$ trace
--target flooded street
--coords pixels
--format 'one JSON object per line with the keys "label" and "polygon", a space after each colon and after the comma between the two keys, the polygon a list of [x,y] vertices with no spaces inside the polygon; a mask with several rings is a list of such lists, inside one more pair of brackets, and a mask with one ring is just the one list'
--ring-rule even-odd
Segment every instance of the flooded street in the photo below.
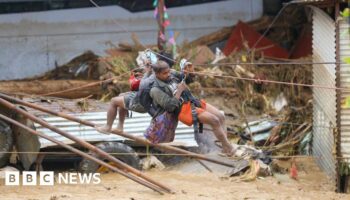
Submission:
{"label": "flooded street", "polygon": [[153,178],[172,188],[175,194],[167,194],[161,195],[153,191],[127,179],[117,174],[103,174],[101,177],[102,182],[97,185],[61,185],[55,184],[55,186],[4,186],[4,180],[1,180],[0,192],[2,200],[13,200],[17,199],[34,200],[60,200],[71,199],[75,200],[102,199],[123,199],[127,200],[156,199],[164,200],[173,199],[223,199],[227,200],[238,199],[316,199],[320,200],[339,199],[350,199],[350,195],[340,194],[335,193],[330,182],[311,159],[303,159],[297,160],[298,166],[298,180],[289,179],[289,173],[283,174],[274,174],[274,176],[261,178],[251,182],[246,182],[240,181],[238,177],[226,178],[223,173],[210,173],[205,170],[194,162],[186,163],[161,171],[152,170],[145,173]]}

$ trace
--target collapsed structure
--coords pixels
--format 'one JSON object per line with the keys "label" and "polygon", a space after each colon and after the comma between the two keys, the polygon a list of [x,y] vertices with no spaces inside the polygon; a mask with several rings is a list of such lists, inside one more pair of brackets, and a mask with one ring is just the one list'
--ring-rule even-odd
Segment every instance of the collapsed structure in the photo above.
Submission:
{"label": "collapsed structure", "polygon": [[[339,64],[346,55],[348,37],[341,38],[339,29],[345,30],[348,24],[342,19],[336,25],[331,16],[319,8],[306,6],[294,7],[291,2],[283,11],[276,21],[269,17],[265,17],[245,23],[240,21],[232,27],[228,27],[177,46],[179,58],[185,57],[194,63],[198,79],[191,87],[192,92],[216,104],[225,112],[232,142],[251,145],[277,156],[291,156],[301,154],[314,155],[319,164],[333,180],[339,191],[346,189],[349,169],[348,158],[346,119],[346,107],[341,107],[342,101],[347,99],[346,92],[338,88],[346,88],[346,64]],[[4,82],[0,83],[0,91],[20,95],[34,95],[77,99],[83,111],[90,110],[87,99],[92,98],[106,100],[128,90],[127,76],[135,66],[135,59],[137,52],[145,48],[140,41],[137,34],[131,34],[133,43],[124,42],[117,44],[112,43],[113,48],[106,50],[107,56],[99,56],[91,51],[85,52],[63,65],[41,76],[25,80]],[[316,5],[338,8],[335,12],[339,14],[339,5],[324,1]],[[46,101],[61,101],[54,99],[40,97]],[[146,47],[157,48],[153,44]],[[307,5],[316,3],[306,1]]]}

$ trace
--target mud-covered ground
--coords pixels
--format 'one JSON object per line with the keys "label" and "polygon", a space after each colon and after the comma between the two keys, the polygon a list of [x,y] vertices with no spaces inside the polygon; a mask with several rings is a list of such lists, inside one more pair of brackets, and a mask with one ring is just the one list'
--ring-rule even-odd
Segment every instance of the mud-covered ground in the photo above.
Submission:
{"label": "mud-covered ground", "polygon": [[[4,180],[1,180],[0,189],[0,200],[13,200],[17,199],[32,200],[63,200],[74,199],[78,200],[99,199],[103,200],[108,199],[121,199],[130,200],[153,199],[172,199],[176,200],[181,199],[225,199],[229,200],[236,199],[313,199],[321,200],[338,199],[350,199],[350,194],[335,194],[333,185],[319,169],[315,164],[312,159],[306,158],[297,159],[298,173],[298,180],[290,179],[288,173],[282,174],[276,174],[271,177],[259,178],[255,181],[249,182],[241,182],[238,177],[228,178],[224,176],[224,171],[210,173],[205,170],[196,162],[188,162],[160,171],[151,170],[146,172],[146,174],[172,188],[176,194],[170,194],[160,195],[117,174],[105,174],[101,176],[102,181],[99,185],[65,185],[45,186],[4,186]],[[284,165],[289,165],[288,161],[284,161]]]}

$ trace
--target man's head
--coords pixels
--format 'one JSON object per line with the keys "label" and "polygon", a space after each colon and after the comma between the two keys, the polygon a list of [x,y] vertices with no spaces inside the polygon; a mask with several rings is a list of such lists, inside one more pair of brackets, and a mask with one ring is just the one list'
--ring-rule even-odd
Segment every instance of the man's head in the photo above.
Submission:
{"label": "man's head", "polygon": [[159,61],[154,65],[152,65],[153,70],[157,78],[162,81],[168,81],[170,76],[170,69],[169,65],[165,62],[160,60],[161,61]]}
{"label": "man's head", "polygon": [[186,60],[188,59],[181,59],[180,64],[180,68],[182,72],[183,70],[185,74],[190,76],[192,77],[194,76],[193,71],[194,73],[194,67],[192,63],[188,61]]}

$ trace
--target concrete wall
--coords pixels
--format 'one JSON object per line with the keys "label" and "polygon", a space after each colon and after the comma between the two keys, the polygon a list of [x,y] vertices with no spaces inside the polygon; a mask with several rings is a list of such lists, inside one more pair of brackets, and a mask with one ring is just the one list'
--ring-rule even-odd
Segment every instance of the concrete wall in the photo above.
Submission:
{"label": "concrete wall", "polygon": [[[6,14],[0,16],[0,80],[4,80],[19,79],[39,75],[54,68],[55,64],[60,65],[66,63],[71,59],[87,50],[91,50],[99,55],[104,55],[104,50],[108,48],[107,42],[111,42],[115,44],[119,42],[131,42],[130,38],[131,32],[135,32],[138,36],[143,44],[156,44],[157,28],[157,24],[153,16],[153,11],[133,13],[116,6],[110,6],[99,8],[88,8],[39,12],[15,14]],[[177,42],[180,43],[186,39],[190,41],[196,38],[214,31],[224,26],[230,26],[235,24],[238,20],[249,21],[261,17],[263,11],[262,4],[262,0],[231,0],[220,2],[168,9],[171,22],[171,28],[181,33]]]}

